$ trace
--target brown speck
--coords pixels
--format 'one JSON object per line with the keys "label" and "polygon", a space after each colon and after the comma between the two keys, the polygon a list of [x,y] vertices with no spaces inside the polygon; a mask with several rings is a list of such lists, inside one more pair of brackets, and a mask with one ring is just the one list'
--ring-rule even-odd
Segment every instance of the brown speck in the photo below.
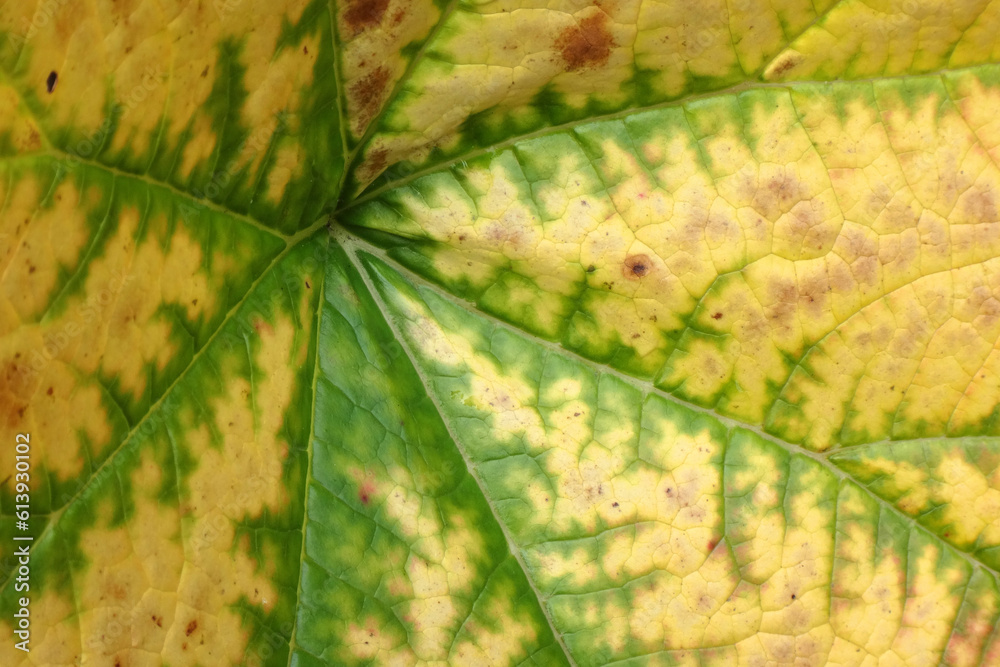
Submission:
{"label": "brown speck", "polygon": [[589,265],[586,270],[588,273],[592,273],[596,271],[596,266],[593,265]]}
{"label": "brown speck", "polygon": [[198,302],[198,299],[196,298],[191,301],[192,306],[193,305],[196,306]]}
{"label": "brown speck", "polygon": [[372,151],[368,157],[363,168],[366,177],[374,177],[384,170],[388,162],[388,158],[389,154],[387,149],[379,148]]}
{"label": "brown speck", "polygon": [[305,44],[303,47],[303,54],[309,55],[308,54],[308,48]]}
{"label": "brown speck", "polygon": [[723,317],[723,313],[719,312],[717,312],[712,315],[712,319],[718,320],[722,318]]}
{"label": "brown speck", "polygon": [[185,632],[186,636],[190,636],[198,629],[198,624],[197,620],[191,620],[187,626]]}
{"label": "brown speck", "polygon": [[311,283],[307,280],[305,280],[305,285],[307,289],[311,289]]}
{"label": "brown speck", "polygon": [[46,392],[48,396],[52,396],[54,392],[53,388],[51,385],[47,390],[47,392]]}
{"label": "brown speck", "polygon": [[797,598],[796,594],[792,593],[794,594],[791,594],[791,599],[794,600]]}
{"label": "brown speck", "polygon": [[343,16],[345,23],[356,33],[379,24],[384,16],[389,4],[389,0],[349,0],[347,9]]}
{"label": "brown speck", "polygon": [[57,71],[51,71],[48,76],[46,82],[47,93],[52,93],[56,84],[58,77]]}
{"label": "brown speck", "polygon": [[564,60],[567,72],[604,65],[610,57],[611,49],[614,45],[613,38],[606,26],[608,16],[601,12],[584,18],[576,25],[566,28],[557,39],[555,46]]}
{"label": "brown speck", "polygon": [[619,507],[619,503],[616,501],[612,503],[612,507],[616,507],[615,508]]}
{"label": "brown speck", "polygon": [[796,57],[789,55],[775,67],[772,71],[770,78],[774,79],[779,77],[786,73],[796,65],[797,61]]}
{"label": "brown speck", "polygon": [[637,255],[631,255],[625,258],[622,271],[625,277],[631,279],[640,279],[649,273],[651,269],[651,260],[646,254],[639,254]]}
{"label": "brown speck", "polygon": [[202,72],[200,76],[203,78],[207,77],[209,71],[209,67],[210,66],[206,65]]}

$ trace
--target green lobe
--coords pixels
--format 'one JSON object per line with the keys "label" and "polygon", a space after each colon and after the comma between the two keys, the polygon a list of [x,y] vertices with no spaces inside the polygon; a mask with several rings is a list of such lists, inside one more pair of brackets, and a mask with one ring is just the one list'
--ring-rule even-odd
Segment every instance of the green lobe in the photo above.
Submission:
{"label": "green lobe", "polygon": [[295,656],[306,664],[383,664],[386,654],[403,661],[441,661],[451,664],[567,664],[520,566],[508,550],[504,535],[414,370],[344,251],[334,245],[328,265],[321,313],[323,337],[320,347],[301,594]]}

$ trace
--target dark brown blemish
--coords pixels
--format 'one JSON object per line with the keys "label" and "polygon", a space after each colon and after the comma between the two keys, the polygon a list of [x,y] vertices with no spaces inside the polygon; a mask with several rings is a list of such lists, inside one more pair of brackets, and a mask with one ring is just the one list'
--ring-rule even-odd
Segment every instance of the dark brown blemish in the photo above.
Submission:
{"label": "dark brown blemish", "polygon": [[305,280],[305,286],[307,289],[311,289],[311,283],[307,280]]}
{"label": "dark brown blemish", "polygon": [[597,67],[605,64],[610,57],[611,49],[614,45],[613,38],[606,25],[608,18],[606,14],[600,12],[579,21],[577,25],[566,28],[559,36],[555,45],[565,63],[567,71],[574,71],[589,67]]}
{"label": "dark brown blemish", "polygon": [[54,392],[53,388],[51,385],[47,390],[47,392],[46,392],[48,396],[52,396]]}
{"label": "dark brown blemish", "polygon": [[612,507],[616,507],[615,508],[619,507],[619,503],[616,501],[612,503]]}
{"label": "dark brown blemish", "polygon": [[771,78],[777,78],[787,73],[787,72],[798,64],[796,57],[789,55],[772,70],[771,74]]}
{"label": "dark brown blemish", "polygon": [[308,48],[305,44],[303,47],[303,54],[309,55],[308,54]]}
{"label": "dark brown blemish", "polygon": [[198,626],[197,620],[191,620],[187,626],[185,632],[186,636],[190,636],[197,630]]}
{"label": "dark brown blemish", "polygon": [[722,318],[723,317],[723,313],[719,312],[715,312],[711,317],[716,320],[718,320]]}
{"label": "dark brown blemish", "polygon": [[356,33],[372,27],[379,24],[384,16],[389,4],[389,0],[349,0],[347,9],[343,18],[348,27]]}
{"label": "dark brown blemish", "polygon": [[389,84],[390,73],[386,67],[379,67],[369,73],[351,86],[351,95],[358,106],[358,118],[363,125],[369,122],[378,110],[384,96],[386,88]]}
{"label": "dark brown blemish", "polygon": [[48,76],[46,82],[47,93],[52,93],[58,79],[58,75],[56,71],[51,71]]}
{"label": "dark brown blemish", "polygon": [[162,627],[162,617],[159,617],[154,614],[155,615],[151,615],[151,619],[157,626],[158,627]]}
{"label": "dark brown blemish", "polygon": [[586,268],[587,273],[594,273],[596,270],[596,266],[594,265],[590,265]]}
{"label": "dark brown blemish", "polygon": [[206,65],[202,72],[200,76],[203,78],[207,77],[207,76],[209,72],[209,67],[210,66]]}
{"label": "dark brown blemish", "polygon": [[652,267],[652,263],[649,257],[643,253],[636,255],[631,255],[626,258],[623,265],[623,274],[626,278],[633,279],[640,279],[649,273]]}
{"label": "dark brown blemish", "polygon": [[384,171],[388,163],[389,151],[384,148],[377,148],[370,153],[367,159],[360,169],[361,175],[361,180],[367,180],[375,177]]}

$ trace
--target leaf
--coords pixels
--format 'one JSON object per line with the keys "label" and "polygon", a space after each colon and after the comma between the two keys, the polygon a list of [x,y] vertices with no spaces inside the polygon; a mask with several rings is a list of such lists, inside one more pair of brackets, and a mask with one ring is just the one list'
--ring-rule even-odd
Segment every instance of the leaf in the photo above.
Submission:
{"label": "leaf", "polygon": [[998,3],[868,2],[529,2],[518,0],[249,0],[147,4],[97,1],[0,4],[0,621],[0,664],[487,665],[990,665],[998,661],[1000,610],[1000,260]]}

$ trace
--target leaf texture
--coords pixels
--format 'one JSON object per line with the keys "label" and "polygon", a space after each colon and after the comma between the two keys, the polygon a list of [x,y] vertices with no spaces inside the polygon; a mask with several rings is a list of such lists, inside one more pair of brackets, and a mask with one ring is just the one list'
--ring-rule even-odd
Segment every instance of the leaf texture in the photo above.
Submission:
{"label": "leaf texture", "polygon": [[[859,665],[991,665],[1000,662],[1000,170],[999,3],[995,0],[730,0],[697,4],[662,0],[340,0],[0,2],[0,665]],[[21,523],[15,437],[31,436],[28,526]],[[30,652],[20,651],[16,612],[29,596]]]}

